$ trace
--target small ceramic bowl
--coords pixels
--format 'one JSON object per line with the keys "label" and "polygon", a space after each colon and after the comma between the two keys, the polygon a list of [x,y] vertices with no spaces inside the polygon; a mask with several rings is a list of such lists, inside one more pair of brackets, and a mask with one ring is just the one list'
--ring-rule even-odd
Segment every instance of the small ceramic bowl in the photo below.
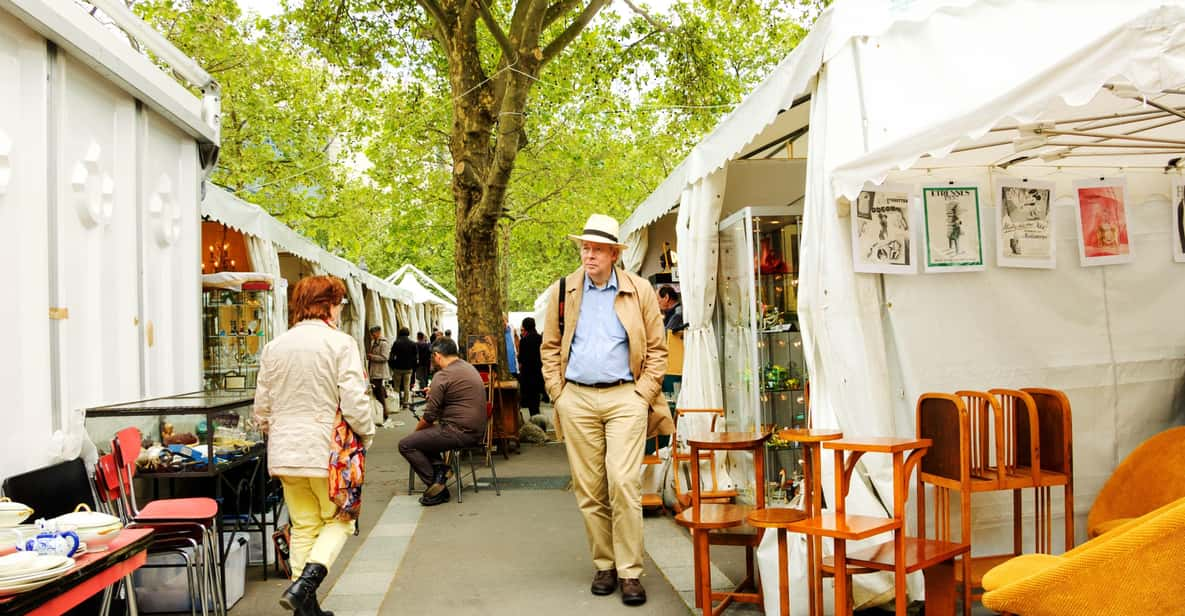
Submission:
{"label": "small ceramic bowl", "polygon": [[81,541],[87,545],[89,550],[93,550],[104,547],[110,543],[118,536],[122,526],[119,522],[105,527],[80,528],[74,529]]}
{"label": "small ceramic bowl", "polygon": [[0,527],[14,527],[19,525],[27,519],[33,513],[33,509],[23,504],[5,500],[0,502]]}

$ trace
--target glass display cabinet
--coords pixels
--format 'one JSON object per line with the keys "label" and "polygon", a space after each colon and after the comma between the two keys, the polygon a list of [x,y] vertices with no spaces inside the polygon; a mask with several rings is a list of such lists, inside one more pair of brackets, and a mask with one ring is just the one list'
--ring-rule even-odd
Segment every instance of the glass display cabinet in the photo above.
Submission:
{"label": "glass display cabinet", "polygon": [[207,390],[233,390],[254,388],[263,346],[273,337],[272,308],[273,295],[270,281],[248,281],[241,284],[242,290],[203,288],[203,387]]}
{"label": "glass display cabinet", "polygon": [[[809,425],[807,390],[808,378],[798,323],[796,296],[798,280],[800,215],[789,207],[748,207],[737,212],[720,222],[718,288],[722,342],[722,385],[728,430],[755,431],[764,428],[805,427]],[[799,477],[801,452],[796,444],[781,443],[774,438],[768,445],[766,467],[768,480],[778,479],[787,485]]]}

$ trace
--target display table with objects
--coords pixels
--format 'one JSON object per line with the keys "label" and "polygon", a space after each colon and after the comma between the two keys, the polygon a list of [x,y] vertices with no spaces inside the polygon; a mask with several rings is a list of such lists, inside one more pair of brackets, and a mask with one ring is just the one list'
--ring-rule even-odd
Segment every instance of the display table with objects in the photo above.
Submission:
{"label": "display table with objects", "polygon": [[[112,440],[116,433],[129,427],[137,427],[148,446],[141,449],[135,465],[135,474],[152,485],[152,499],[160,499],[163,487],[172,496],[184,489],[189,492],[210,490],[219,507],[215,528],[222,568],[229,548],[224,532],[241,532],[259,535],[260,545],[266,546],[271,539],[266,511],[269,485],[266,460],[266,446],[252,419],[253,390],[205,391],[90,408],[86,412],[86,427],[93,441],[101,447]],[[261,569],[266,580],[269,564],[265,552]]]}
{"label": "display table with objects", "polygon": [[[23,586],[7,586],[0,588],[0,615],[15,615],[56,616],[76,607],[84,601],[123,579],[130,579],[131,573],[145,564],[152,529],[125,529],[101,551],[89,552],[74,556],[68,567],[47,582],[43,579],[27,583]],[[137,613],[134,596],[129,594],[129,611],[133,614]]]}

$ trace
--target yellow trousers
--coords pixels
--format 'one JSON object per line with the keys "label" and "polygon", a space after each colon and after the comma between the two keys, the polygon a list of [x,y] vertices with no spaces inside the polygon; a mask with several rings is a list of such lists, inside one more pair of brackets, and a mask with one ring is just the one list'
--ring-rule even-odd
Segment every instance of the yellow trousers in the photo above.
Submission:
{"label": "yellow trousers", "polygon": [[349,536],[354,533],[355,521],[344,522],[336,519],[337,506],[328,496],[328,478],[294,477],[284,476],[280,478],[291,521],[290,560],[292,579],[298,578],[307,562],[317,563],[329,568],[336,559]]}
{"label": "yellow trousers", "polygon": [[576,499],[583,517],[594,565],[597,570],[616,569],[621,578],[639,578],[643,568],[644,546],[641,498],[641,467],[644,451],[649,404],[634,392],[632,383],[601,389],[567,383],[555,404],[556,412],[562,424]]}

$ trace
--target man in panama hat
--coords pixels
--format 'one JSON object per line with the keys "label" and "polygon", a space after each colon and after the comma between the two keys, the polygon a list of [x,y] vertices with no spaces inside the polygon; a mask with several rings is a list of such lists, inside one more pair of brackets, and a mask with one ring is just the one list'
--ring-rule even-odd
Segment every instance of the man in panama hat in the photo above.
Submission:
{"label": "man in panama hat", "polygon": [[581,267],[552,286],[541,348],[545,387],[554,404],[557,437],[565,441],[577,502],[583,516],[596,572],[590,590],[597,595],[610,595],[620,586],[624,604],[641,606],[647,598],[639,579],[643,564],[643,535],[640,469],[647,435],[673,433],[674,424],[660,389],[667,361],[664,326],[655,291],[644,279],[615,266],[624,245],[618,239],[618,222],[607,215],[593,214],[580,234],[567,236],[580,245]]}

